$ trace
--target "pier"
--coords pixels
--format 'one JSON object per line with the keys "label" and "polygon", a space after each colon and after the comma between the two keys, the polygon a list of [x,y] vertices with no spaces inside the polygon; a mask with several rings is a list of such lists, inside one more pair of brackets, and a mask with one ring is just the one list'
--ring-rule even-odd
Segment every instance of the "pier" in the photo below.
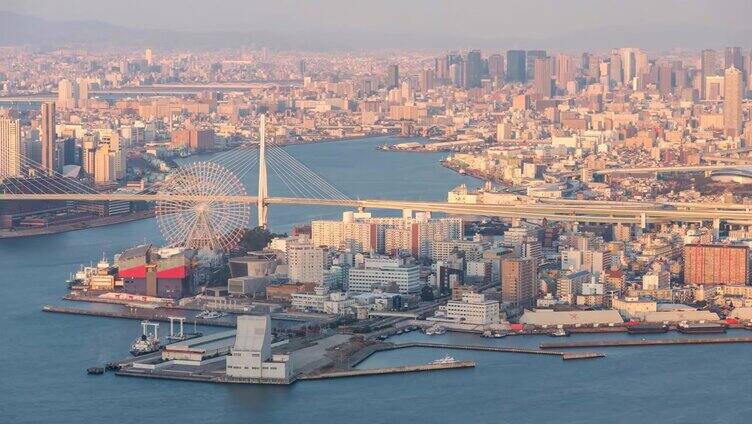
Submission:
{"label": "pier", "polygon": [[422,342],[397,343],[390,347],[384,347],[378,350],[389,350],[418,347],[429,348],[451,349],[510,353],[534,355],[560,356],[563,360],[590,359],[605,357],[605,354],[597,352],[566,352],[534,349],[505,347],[478,345],[466,345],[439,343]]}
{"label": "pier", "polygon": [[571,341],[559,342],[541,343],[539,348],[544,349],[584,348],[599,347],[625,347],[648,346],[681,345],[704,344],[720,344],[743,343],[752,343],[752,337],[748,336],[742,337],[724,337],[702,338],[683,338],[667,339],[603,340]]}
{"label": "pier", "polygon": [[358,369],[348,370],[342,370],[303,375],[298,377],[299,380],[309,380],[366,376],[416,372],[444,370],[452,369],[473,368],[477,364],[473,361],[456,361],[458,362],[436,364],[414,365],[356,370]]}
{"label": "pier", "polygon": [[[145,320],[165,322],[169,322],[169,316],[158,314],[155,309],[139,308],[126,308],[122,311],[109,311],[71,307],[50,305],[44,305],[41,311],[45,312],[92,316],[138,320]],[[236,326],[235,322],[223,321],[216,319],[211,320],[195,320],[197,325],[234,328]]]}

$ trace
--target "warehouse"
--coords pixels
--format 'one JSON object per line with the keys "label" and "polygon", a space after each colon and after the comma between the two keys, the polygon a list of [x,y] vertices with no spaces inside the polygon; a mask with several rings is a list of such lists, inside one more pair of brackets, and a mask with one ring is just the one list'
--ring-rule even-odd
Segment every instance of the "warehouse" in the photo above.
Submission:
{"label": "warehouse", "polygon": [[571,311],[536,310],[534,311],[526,310],[520,319],[520,323],[540,327],[573,326],[586,326],[621,325],[624,321],[617,310]]}

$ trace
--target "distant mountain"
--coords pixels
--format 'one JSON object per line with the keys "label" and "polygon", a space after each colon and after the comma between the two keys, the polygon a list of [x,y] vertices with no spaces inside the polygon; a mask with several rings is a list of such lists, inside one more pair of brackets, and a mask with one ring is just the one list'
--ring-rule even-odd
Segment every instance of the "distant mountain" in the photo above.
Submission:
{"label": "distant mountain", "polygon": [[508,35],[499,27],[499,35],[485,38],[460,36],[445,32],[425,34],[384,32],[374,33],[365,32],[303,31],[288,27],[278,31],[244,31],[190,32],[153,29],[147,30],[128,28],[99,21],[52,21],[32,16],[0,11],[0,46],[17,45],[28,45],[46,49],[66,47],[105,48],[141,48],[148,47],[198,50],[263,46],[281,49],[320,50],[346,50],[400,48],[420,48],[449,49],[474,47],[487,49],[530,48],[583,50],[588,49],[606,49],[623,46],[635,46],[650,49],[685,47],[694,49],[732,45],[746,46],[752,37],[752,27],[734,31],[717,31],[712,29],[678,25],[666,25],[651,31],[640,31],[634,28],[620,27],[609,27],[580,29],[562,26],[561,33],[555,36],[539,36],[532,24],[529,33]]}

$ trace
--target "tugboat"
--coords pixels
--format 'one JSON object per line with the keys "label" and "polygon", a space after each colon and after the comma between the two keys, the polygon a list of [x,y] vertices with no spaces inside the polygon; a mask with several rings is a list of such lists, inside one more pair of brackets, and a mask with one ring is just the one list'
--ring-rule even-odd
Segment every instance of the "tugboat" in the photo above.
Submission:
{"label": "tugboat", "polygon": [[87,373],[91,375],[100,375],[104,373],[105,371],[105,369],[101,367],[91,367],[87,369]]}
{"label": "tugboat", "polygon": [[[141,321],[142,333],[140,337],[135,340],[131,346],[130,353],[134,356],[140,356],[159,351],[161,348],[161,344],[158,337],[158,331],[159,323],[152,323],[148,321]],[[149,332],[149,327],[153,328],[153,333]]]}

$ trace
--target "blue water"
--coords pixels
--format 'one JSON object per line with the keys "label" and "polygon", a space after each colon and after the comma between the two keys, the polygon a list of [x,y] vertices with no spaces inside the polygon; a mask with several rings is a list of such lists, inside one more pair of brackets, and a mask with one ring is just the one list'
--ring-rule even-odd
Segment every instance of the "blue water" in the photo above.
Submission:
{"label": "blue water", "polygon": [[[145,241],[161,242],[154,219],[113,226],[40,237],[0,241],[0,321],[3,327],[0,348],[0,423],[163,423],[167,422],[278,423],[399,423],[407,421],[433,423],[529,423],[550,422],[573,423],[712,423],[745,422],[752,416],[750,366],[752,347],[748,345],[716,345],[602,349],[608,356],[599,360],[566,362],[558,358],[481,352],[411,349],[380,353],[366,360],[360,367],[424,363],[449,353],[459,359],[473,359],[479,363],[476,369],[296,383],[289,387],[218,385],[105,376],[87,376],[85,368],[125,356],[129,345],[139,330],[137,321],[41,313],[42,304],[59,302],[66,291],[64,280],[79,265]],[[448,189],[469,180],[441,167],[436,162],[443,156],[374,151],[386,139],[288,147],[289,151],[350,196],[394,198],[411,197],[434,200],[443,199]],[[276,231],[289,231],[289,226],[331,210],[280,206],[270,210],[270,225]],[[429,339],[439,341],[535,346],[548,337],[510,337],[496,341],[463,334],[447,334]],[[405,340],[425,338],[416,332],[396,337]],[[623,335],[587,336],[579,337],[628,337]],[[272,180],[269,192],[278,188]]]}

